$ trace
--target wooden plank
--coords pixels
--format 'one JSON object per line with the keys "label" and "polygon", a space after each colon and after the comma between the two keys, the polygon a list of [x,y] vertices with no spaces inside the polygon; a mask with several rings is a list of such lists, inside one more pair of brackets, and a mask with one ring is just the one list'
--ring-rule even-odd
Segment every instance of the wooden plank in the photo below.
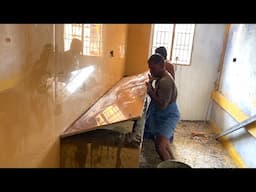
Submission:
{"label": "wooden plank", "polygon": [[[212,99],[221,107],[233,117],[236,121],[241,122],[246,120],[250,117],[247,115],[242,111],[239,108],[235,103],[233,103],[223,96],[220,92],[216,91],[215,90],[212,94]],[[250,134],[255,137],[256,137],[256,126],[252,124],[253,125],[245,126],[245,127]]]}
{"label": "wooden plank", "polygon": [[134,125],[134,121],[132,120],[130,121],[124,121],[116,123],[111,124],[109,125],[105,125],[97,127],[93,127],[89,129],[83,129],[72,132],[68,132],[64,133],[59,137],[62,138],[63,138],[75,135],[84,133],[95,130],[100,129],[110,130],[115,131],[122,133],[125,133],[132,132],[132,130]]}
{"label": "wooden plank", "polygon": [[147,72],[133,77],[128,77],[123,79],[106,94],[79,119],[68,129],[61,135],[61,167],[79,167],[102,168],[122,168],[120,167],[134,168],[139,166],[139,159],[142,142],[146,110],[146,91],[145,82],[147,79]]}
{"label": "wooden plank", "polygon": [[61,140],[61,167],[68,168],[84,168],[82,167],[91,168],[120,168],[125,167],[130,168],[134,168],[139,166],[139,158],[140,154],[141,146],[136,146],[127,144],[125,138],[125,134],[120,133],[107,130],[95,130],[95,131],[84,133],[83,134],[65,138]]}
{"label": "wooden plank", "polygon": [[124,78],[117,84],[105,95],[97,102],[80,118],[66,130],[64,132],[61,136],[62,138],[68,136],[74,135],[100,128],[100,127],[104,128],[104,126],[109,125],[116,123],[140,118],[143,114],[143,110],[146,97],[146,89],[145,82],[147,79],[147,73],[143,73],[135,76]]}
{"label": "wooden plank", "polygon": [[117,167],[120,168],[138,168],[139,166],[140,150],[141,149],[135,148],[121,148],[120,153],[120,166]]}
{"label": "wooden plank", "polygon": [[135,168],[139,166],[140,148],[131,148],[119,146],[113,146],[103,145],[95,143],[88,143],[84,142],[80,143],[75,142],[73,143],[68,143],[62,144],[61,149],[61,167],[64,168]]}

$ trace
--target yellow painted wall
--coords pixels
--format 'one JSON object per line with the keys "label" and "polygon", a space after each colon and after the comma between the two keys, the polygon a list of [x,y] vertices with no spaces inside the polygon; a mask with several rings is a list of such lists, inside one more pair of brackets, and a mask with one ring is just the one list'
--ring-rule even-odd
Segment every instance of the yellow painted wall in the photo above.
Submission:
{"label": "yellow painted wall", "polygon": [[[70,79],[61,79],[61,77],[57,72],[58,67],[62,65],[62,61],[59,56],[63,54],[63,25],[46,25],[30,25],[2,24],[0,27],[0,34],[3,39],[0,43],[0,133],[0,167],[59,167],[60,156],[59,136],[64,130],[67,127],[87,109],[114,84],[123,76],[125,58],[127,25],[103,25],[103,47],[102,56],[97,58],[84,56],[79,58],[79,70],[84,69],[89,66],[94,69],[86,81],[83,81],[81,86],[72,93],[67,92],[67,86],[73,81]],[[109,56],[109,50],[114,50],[114,57]],[[45,49],[47,44],[53,47],[53,49]]]}
{"label": "yellow painted wall", "polygon": [[[230,24],[228,27],[228,33],[226,33],[226,44],[223,51],[223,57],[220,63],[218,82],[219,85],[217,90],[212,94],[213,103],[211,111],[211,121],[215,122],[222,131],[227,130],[238,123],[247,119],[255,114],[254,99],[256,96],[255,88],[256,84],[255,73],[256,73],[254,52],[256,47],[255,38],[256,32],[255,34],[256,24]],[[256,163],[255,159],[256,153],[256,127],[254,123],[226,135],[228,143],[233,146],[233,150],[240,156],[240,158],[248,168],[256,168]],[[240,159],[233,155],[235,160]]]}
{"label": "yellow painted wall", "polygon": [[[56,102],[56,126],[63,131],[99,98],[108,90],[118,81],[122,78],[124,70],[125,55],[126,43],[126,36],[127,26],[122,24],[114,25],[116,24],[103,24],[102,38],[102,56],[97,57],[93,57],[85,56],[79,59],[81,68],[85,68],[89,66],[93,67],[94,71],[77,91],[71,95],[67,92],[62,92],[62,85],[59,83],[57,87]],[[58,38],[61,36],[63,27],[62,25],[58,25],[56,31],[57,40],[56,41],[59,46],[63,40]],[[114,52],[114,57],[110,57],[110,52],[112,49]],[[57,63],[57,68],[62,65],[61,61]],[[68,80],[64,82],[67,84],[70,82]]]}
{"label": "yellow painted wall", "polygon": [[[230,156],[234,161],[234,162],[238,168],[246,168],[247,166],[243,160],[242,159],[238,152],[236,150],[234,146],[230,140],[225,136],[224,136],[220,138],[219,137],[219,141],[222,143],[224,147],[228,152]],[[221,128],[218,127],[216,123],[210,120],[209,123],[211,127],[214,131],[217,134],[221,132]]]}
{"label": "yellow painted wall", "polygon": [[127,53],[126,57],[127,57],[126,61],[125,70],[125,75],[133,75],[138,74],[144,72],[148,70],[147,62],[149,54],[150,43],[151,35],[151,24],[129,24],[128,27],[127,48]]}

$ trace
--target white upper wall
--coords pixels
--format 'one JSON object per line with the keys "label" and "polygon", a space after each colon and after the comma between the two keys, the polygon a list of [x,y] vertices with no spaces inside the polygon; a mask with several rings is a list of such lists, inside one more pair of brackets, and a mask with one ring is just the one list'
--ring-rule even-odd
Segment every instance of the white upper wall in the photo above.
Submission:
{"label": "white upper wall", "polygon": [[224,38],[225,30],[225,24],[196,24],[194,37],[194,41],[192,53],[191,64],[190,66],[185,66],[177,65],[176,74],[176,82],[178,89],[178,103],[181,114],[181,120],[205,120],[208,106],[210,101],[210,95],[214,88],[214,84],[217,78],[217,71],[222,50]]}

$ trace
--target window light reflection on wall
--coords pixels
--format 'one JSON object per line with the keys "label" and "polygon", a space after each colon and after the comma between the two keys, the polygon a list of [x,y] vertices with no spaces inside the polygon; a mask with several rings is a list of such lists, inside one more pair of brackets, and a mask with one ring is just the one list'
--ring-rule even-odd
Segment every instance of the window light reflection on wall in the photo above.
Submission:
{"label": "window light reflection on wall", "polygon": [[96,118],[97,124],[98,126],[103,125],[110,123],[118,122],[123,120],[125,119],[125,115],[122,112],[117,105],[113,104],[115,105],[111,105],[104,109],[104,111],[102,111],[99,115],[98,114]]}
{"label": "window light reflection on wall", "polygon": [[80,87],[82,86],[84,82],[85,82],[95,69],[96,68],[92,65],[88,66],[82,69],[71,72],[71,77],[68,83],[66,89],[67,87],[68,92],[71,94],[75,91]]}

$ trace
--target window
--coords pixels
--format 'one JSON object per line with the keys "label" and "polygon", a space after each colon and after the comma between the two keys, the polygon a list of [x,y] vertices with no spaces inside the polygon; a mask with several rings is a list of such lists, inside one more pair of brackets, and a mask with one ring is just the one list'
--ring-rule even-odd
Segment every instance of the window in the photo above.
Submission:
{"label": "window", "polygon": [[103,125],[108,123],[112,123],[124,120],[125,118],[124,114],[122,112],[118,107],[119,106],[113,105],[108,106],[102,113],[101,113],[96,117],[97,125]]}
{"label": "window", "polygon": [[192,52],[193,40],[194,34],[195,24],[154,24],[153,27],[153,33],[152,54],[153,54],[155,49],[160,46],[162,46],[166,47],[167,51],[167,59],[170,59],[173,64],[190,65]]}
{"label": "window", "polygon": [[100,56],[101,54],[102,40],[102,24],[65,24],[64,27],[64,51],[66,51],[70,49],[70,45],[73,37],[81,40],[83,44],[83,55],[92,56]]}

